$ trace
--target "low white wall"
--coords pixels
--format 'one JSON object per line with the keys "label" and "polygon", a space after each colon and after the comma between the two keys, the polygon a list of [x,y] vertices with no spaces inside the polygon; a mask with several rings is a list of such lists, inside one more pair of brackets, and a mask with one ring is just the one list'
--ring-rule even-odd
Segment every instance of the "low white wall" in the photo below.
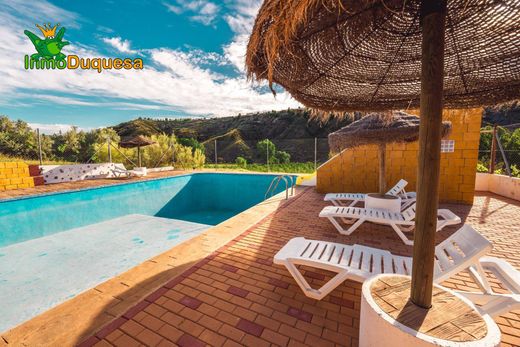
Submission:
{"label": "low white wall", "polygon": [[167,166],[165,167],[151,168],[147,168],[147,171],[148,173],[153,172],[159,172],[170,171],[174,170],[174,167],[172,166]]}
{"label": "low white wall", "polygon": [[61,165],[44,165],[40,166],[40,172],[44,179],[45,184],[59,183],[101,178],[108,178],[115,177],[112,171],[113,168],[125,169],[124,164],[112,163],[102,163],[100,164],[83,164]]}
{"label": "low white wall", "polygon": [[494,193],[511,199],[520,200],[520,178],[506,176],[504,175],[481,173],[477,173],[476,180],[475,191],[486,191]]}

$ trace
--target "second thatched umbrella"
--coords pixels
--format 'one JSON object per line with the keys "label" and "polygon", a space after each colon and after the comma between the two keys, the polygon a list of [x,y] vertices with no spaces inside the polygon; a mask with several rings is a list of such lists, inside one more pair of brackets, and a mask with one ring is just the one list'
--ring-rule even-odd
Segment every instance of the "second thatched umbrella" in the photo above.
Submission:
{"label": "second thatched umbrella", "polygon": [[143,147],[150,145],[155,144],[155,142],[141,135],[139,135],[134,137],[120,142],[119,146],[123,148],[137,148],[138,162],[138,166],[141,167],[141,159],[140,148]]}
{"label": "second thatched umbrella", "polygon": [[[385,167],[386,169],[386,145],[391,143],[410,142],[417,141],[419,137],[419,118],[401,111],[395,111],[386,113],[376,113],[370,114],[329,135],[329,145],[332,151],[339,152],[345,149],[366,145],[378,145],[379,149],[379,193],[384,194],[386,190]],[[442,137],[446,137],[451,131],[451,122],[443,122],[442,127]]]}

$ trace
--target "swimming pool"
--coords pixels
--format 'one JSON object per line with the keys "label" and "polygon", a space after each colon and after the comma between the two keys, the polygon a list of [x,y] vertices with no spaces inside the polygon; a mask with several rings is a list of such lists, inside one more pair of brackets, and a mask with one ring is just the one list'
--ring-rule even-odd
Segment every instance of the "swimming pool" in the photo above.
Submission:
{"label": "swimming pool", "polygon": [[[2,312],[0,319],[0,332],[10,328],[154,256],[159,254],[262,201],[266,190],[275,175],[197,173],[193,174],[81,190],[0,201],[0,305]],[[285,187],[279,186],[277,192],[282,191]]]}

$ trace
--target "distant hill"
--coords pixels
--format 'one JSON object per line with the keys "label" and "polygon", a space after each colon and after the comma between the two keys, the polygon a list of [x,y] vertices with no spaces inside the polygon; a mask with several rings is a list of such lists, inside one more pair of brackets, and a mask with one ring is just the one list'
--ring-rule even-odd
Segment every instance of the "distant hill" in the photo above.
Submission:
{"label": "distant hill", "polygon": [[[314,138],[318,138],[318,160],[323,161],[327,159],[329,151],[327,140],[328,134],[350,123],[355,119],[360,118],[360,113],[342,119],[332,118],[327,121],[321,121],[311,117],[309,111],[305,109],[291,109],[281,111],[275,111],[219,118],[175,119],[160,119],[140,118],[114,126],[113,129],[122,137],[141,135],[149,136],[157,133],[175,134],[179,137],[194,138],[205,145],[207,158],[210,163],[214,160],[214,141],[217,140],[217,153],[220,161],[233,162],[237,156],[242,156],[254,161],[262,161],[264,157],[256,157],[256,142],[267,138],[274,142],[279,150],[284,150],[291,154],[291,161],[314,161]],[[490,124],[508,125],[520,123],[520,103],[514,102],[508,104],[485,108],[483,119],[483,126]]]}
{"label": "distant hill", "polygon": [[309,111],[302,109],[289,109],[289,110],[243,115],[232,117],[197,119],[138,119],[116,125],[112,128],[122,137],[141,135],[148,136],[159,133],[174,134],[179,137],[192,137],[205,144],[208,160],[213,161],[214,155],[214,140],[218,142],[218,157],[227,162],[234,161],[237,156],[242,156],[253,160],[261,158],[255,158],[257,142],[264,139],[269,139],[275,143],[278,149],[290,152],[293,161],[314,161],[314,138],[319,138],[318,145],[319,161],[326,160],[329,152],[327,142],[328,134],[350,123],[360,116],[346,117],[340,120],[336,118],[323,122],[311,117]]}
{"label": "distant hill", "polygon": [[510,103],[485,108],[483,120],[483,125],[490,125],[497,124],[502,126],[520,123],[520,102],[515,101]]}

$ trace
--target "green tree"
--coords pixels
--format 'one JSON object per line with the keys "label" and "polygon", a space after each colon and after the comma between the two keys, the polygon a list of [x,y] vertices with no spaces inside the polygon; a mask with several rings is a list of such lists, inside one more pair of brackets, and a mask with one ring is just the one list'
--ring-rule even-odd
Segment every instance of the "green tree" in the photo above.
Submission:
{"label": "green tree", "polygon": [[284,151],[276,151],[275,154],[276,160],[277,158],[278,163],[282,164],[286,164],[290,162],[290,154]]}
{"label": "green tree", "polygon": [[267,160],[267,155],[269,158],[269,163],[273,163],[277,160],[275,156],[276,152],[276,148],[275,144],[268,139],[264,139],[264,140],[259,141],[256,146],[258,152],[258,156],[261,158],[265,158],[266,162]]}
{"label": "green tree", "polygon": [[199,142],[194,138],[190,137],[191,138],[179,138],[177,139],[178,143],[184,146],[192,147],[194,151],[195,150],[197,149],[201,150],[202,153],[205,153],[205,149],[204,145]]}

